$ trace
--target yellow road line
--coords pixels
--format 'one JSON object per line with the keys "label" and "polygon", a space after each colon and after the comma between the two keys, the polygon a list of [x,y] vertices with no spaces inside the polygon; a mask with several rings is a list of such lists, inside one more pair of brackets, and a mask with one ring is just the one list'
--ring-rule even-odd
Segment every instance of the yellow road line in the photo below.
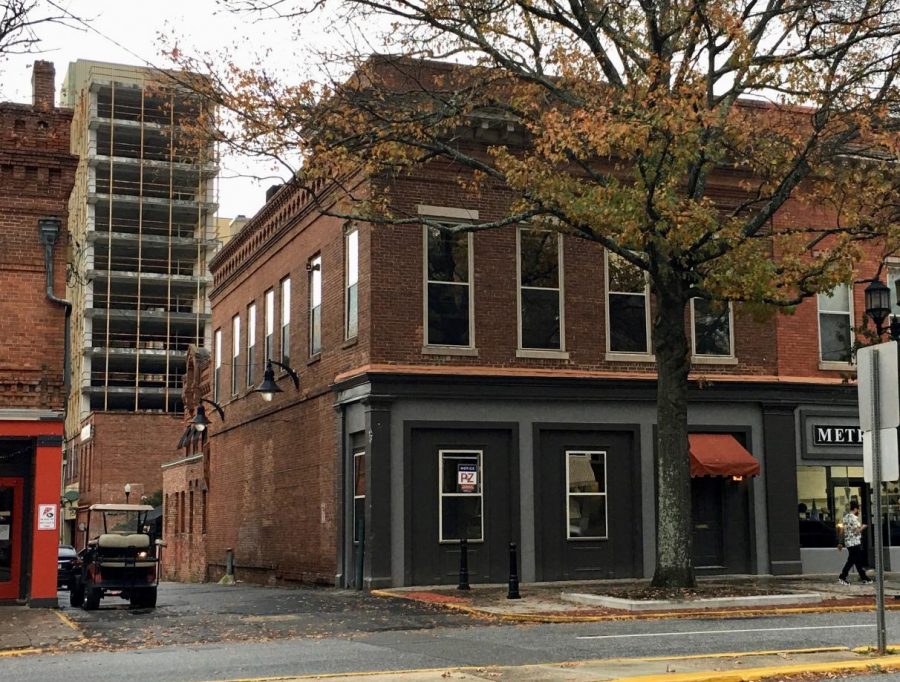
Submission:
{"label": "yellow road line", "polygon": [[54,611],[55,615],[66,625],[77,632],[81,632],[80,627],[66,615],[59,611]]}

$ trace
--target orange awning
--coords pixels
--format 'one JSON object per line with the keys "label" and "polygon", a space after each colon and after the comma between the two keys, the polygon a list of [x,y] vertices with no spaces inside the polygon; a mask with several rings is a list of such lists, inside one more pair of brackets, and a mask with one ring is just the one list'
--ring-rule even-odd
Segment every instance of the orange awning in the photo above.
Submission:
{"label": "orange awning", "polygon": [[728,434],[689,434],[689,441],[692,477],[711,476],[755,476],[760,474],[760,466],[758,461],[732,436]]}

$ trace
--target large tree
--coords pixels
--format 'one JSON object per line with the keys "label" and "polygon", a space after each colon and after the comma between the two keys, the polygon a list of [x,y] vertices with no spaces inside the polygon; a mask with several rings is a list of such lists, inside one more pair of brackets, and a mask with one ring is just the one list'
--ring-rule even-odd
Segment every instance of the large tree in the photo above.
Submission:
{"label": "large tree", "polygon": [[25,53],[33,51],[40,41],[38,30],[42,25],[50,23],[73,23],[80,22],[75,16],[51,1],[33,0],[0,0],[0,61],[5,55]]}
{"label": "large tree", "polygon": [[[473,194],[502,186],[513,197],[504,215],[489,222],[446,229],[479,230],[530,221],[600,244],[627,267],[644,272],[654,297],[652,339],[658,374],[656,586],[693,585],[690,487],[687,416],[690,360],[685,314],[691,298],[743,302],[748,310],[794,306],[807,296],[849,280],[868,243],[890,252],[897,230],[894,114],[898,105],[897,70],[900,58],[900,0],[338,0],[304,4],[290,0],[229,2],[233,9],[296,22],[299,41],[316,12],[363,36],[367,26],[390,26],[383,39],[387,57],[371,57],[356,50],[326,60],[337,76],[290,84],[277,80],[262,67],[242,68],[225,60],[178,57],[183,67],[216,72],[214,97],[223,108],[217,135],[236,149],[288,162],[297,151],[303,164],[292,177],[313,192],[326,185],[332,188],[325,211],[380,222],[415,222],[420,217],[399,215],[377,192],[354,197],[358,177],[381,178],[420,172],[429,164],[447,162],[459,169],[460,183]],[[810,225],[783,216],[790,201],[817,216]],[[334,202],[334,186],[343,187],[344,199]],[[453,68],[423,58],[454,62]]]}

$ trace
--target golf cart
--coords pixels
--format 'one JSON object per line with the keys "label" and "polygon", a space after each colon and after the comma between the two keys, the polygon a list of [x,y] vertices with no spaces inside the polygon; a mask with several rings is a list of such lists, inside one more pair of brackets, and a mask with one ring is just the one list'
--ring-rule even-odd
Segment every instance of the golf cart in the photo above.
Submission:
{"label": "golf cart", "polygon": [[154,508],[149,505],[121,504],[95,504],[90,507],[87,524],[78,525],[88,539],[81,553],[81,570],[70,592],[71,606],[82,606],[86,610],[96,610],[103,596],[115,594],[130,601],[132,607],[152,608],[156,606],[159,577],[158,571],[161,542],[152,537],[147,518]]}

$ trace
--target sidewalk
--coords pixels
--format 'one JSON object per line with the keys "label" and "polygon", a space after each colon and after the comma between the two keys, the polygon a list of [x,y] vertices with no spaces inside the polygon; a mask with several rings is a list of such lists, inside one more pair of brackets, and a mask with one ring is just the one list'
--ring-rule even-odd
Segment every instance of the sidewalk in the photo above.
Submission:
{"label": "sidewalk", "polygon": [[30,653],[36,653],[46,650],[54,650],[82,641],[81,629],[58,610],[15,605],[7,606],[0,606],[0,657]]}

